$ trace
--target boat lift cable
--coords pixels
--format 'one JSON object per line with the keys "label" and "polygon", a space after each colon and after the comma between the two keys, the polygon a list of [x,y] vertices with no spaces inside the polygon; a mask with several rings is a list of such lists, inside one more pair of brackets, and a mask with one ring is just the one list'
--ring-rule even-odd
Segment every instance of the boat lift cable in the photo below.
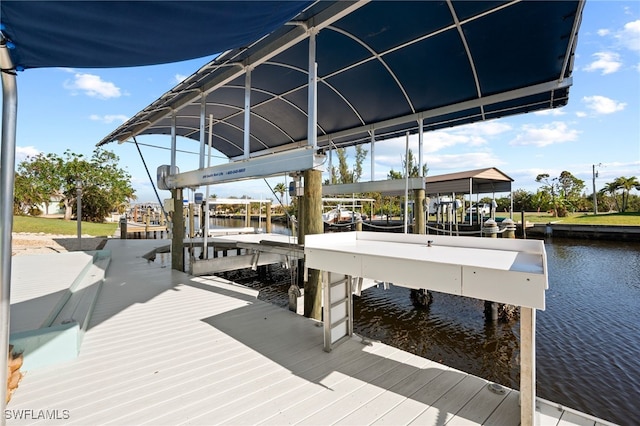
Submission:
{"label": "boat lift cable", "polygon": [[169,222],[168,215],[160,198],[157,190],[149,171],[145,160],[139,146],[134,136],[133,138],[134,144],[135,144],[150,181],[163,214],[167,223]]}

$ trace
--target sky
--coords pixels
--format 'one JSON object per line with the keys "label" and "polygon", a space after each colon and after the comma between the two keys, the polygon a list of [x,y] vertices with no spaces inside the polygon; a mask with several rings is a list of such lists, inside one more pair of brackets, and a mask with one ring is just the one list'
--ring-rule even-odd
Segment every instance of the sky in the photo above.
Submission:
{"label": "sky", "polygon": [[[591,194],[594,165],[597,172],[596,191],[620,176],[640,176],[640,1],[592,1],[586,3],[580,30],[568,105],[562,108],[424,133],[424,159],[430,176],[493,166],[514,179],[513,188],[534,192],[541,186],[534,180],[541,172],[557,177],[564,169],[585,182],[587,194]],[[40,152],[62,154],[67,150],[90,157],[97,142],[213,58],[207,58],[157,66],[111,69],[66,69],[60,68],[30,69],[18,74],[18,119],[16,149],[16,164]],[[120,157],[120,167],[128,171],[139,202],[156,202],[156,195],[134,144],[111,144],[105,147]],[[376,142],[375,180],[385,179],[390,169],[400,171],[405,150],[405,138]],[[256,199],[275,199],[264,179],[212,186],[210,191],[219,197],[246,196]],[[139,136],[137,140],[154,182],[157,166],[170,163],[170,151],[145,145],[170,146],[170,136]],[[199,143],[178,138],[178,147],[194,153],[177,153],[177,164],[181,171],[197,170]],[[361,181],[371,180],[370,158],[366,157]],[[418,136],[410,137],[410,147],[414,153],[418,153]],[[271,186],[286,180],[284,176],[267,180]],[[160,200],[170,198],[170,191],[159,191]],[[213,157],[212,165],[224,163],[224,158]],[[348,150],[349,158],[353,161],[354,153]]]}

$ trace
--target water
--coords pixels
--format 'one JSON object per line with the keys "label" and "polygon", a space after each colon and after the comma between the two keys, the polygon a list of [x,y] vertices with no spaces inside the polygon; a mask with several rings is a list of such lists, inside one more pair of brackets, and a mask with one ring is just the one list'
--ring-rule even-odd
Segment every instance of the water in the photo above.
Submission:
{"label": "water", "polygon": [[[634,243],[564,239],[554,238],[546,242],[549,276],[549,289],[546,293],[546,311],[537,311],[537,395],[541,397],[604,419],[627,425],[640,423],[640,244]],[[393,286],[388,290],[373,287],[354,299],[354,329],[357,333],[492,381],[517,389],[519,385],[519,321],[488,325],[483,319],[483,301],[438,293],[428,308],[419,308],[412,304],[408,289]],[[261,289],[260,297],[286,307],[289,274],[283,271],[279,277],[277,272],[265,281],[238,273],[234,278]]]}
{"label": "water", "polygon": [[[547,241],[549,289],[546,293],[547,310],[537,312],[537,395],[541,397],[620,424],[636,424],[640,419],[640,253],[640,244],[560,239]],[[354,331],[447,365],[513,388],[519,388],[519,321],[489,325],[483,320],[483,301],[436,293],[433,302],[427,309],[412,306],[408,289],[394,288],[386,291],[373,287],[354,301]]]}

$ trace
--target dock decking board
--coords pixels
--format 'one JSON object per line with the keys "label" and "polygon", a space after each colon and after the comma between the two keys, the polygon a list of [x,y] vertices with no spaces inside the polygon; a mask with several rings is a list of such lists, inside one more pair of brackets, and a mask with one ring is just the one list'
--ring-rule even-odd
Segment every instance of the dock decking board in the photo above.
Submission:
{"label": "dock decking board", "polygon": [[[355,336],[329,353],[323,352],[323,330],[317,323],[256,299],[257,292],[217,277],[191,277],[170,269],[161,262],[148,262],[140,256],[158,244],[152,240],[110,240],[106,248],[112,250],[112,262],[78,359],[27,373],[9,406],[9,410],[69,409],[70,418],[64,424],[329,424],[444,424],[493,424],[502,426],[519,423],[518,392],[509,390],[505,397],[488,392],[484,380],[377,342],[365,345]],[[595,424],[590,418],[543,403],[542,414],[558,411],[554,424]],[[60,424],[59,420],[46,421],[6,419],[8,424]]]}

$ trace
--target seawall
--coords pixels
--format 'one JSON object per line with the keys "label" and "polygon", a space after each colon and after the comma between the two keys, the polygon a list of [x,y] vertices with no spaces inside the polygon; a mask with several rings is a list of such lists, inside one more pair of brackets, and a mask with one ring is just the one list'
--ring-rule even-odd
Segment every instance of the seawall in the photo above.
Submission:
{"label": "seawall", "polygon": [[548,236],[559,237],[587,239],[627,241],[635,241],[640,242],[640,226],[608,225],[588,225],[566,224],[553,224],[534,224],[534,226],[526,228],[527,237],[535,238]]}

